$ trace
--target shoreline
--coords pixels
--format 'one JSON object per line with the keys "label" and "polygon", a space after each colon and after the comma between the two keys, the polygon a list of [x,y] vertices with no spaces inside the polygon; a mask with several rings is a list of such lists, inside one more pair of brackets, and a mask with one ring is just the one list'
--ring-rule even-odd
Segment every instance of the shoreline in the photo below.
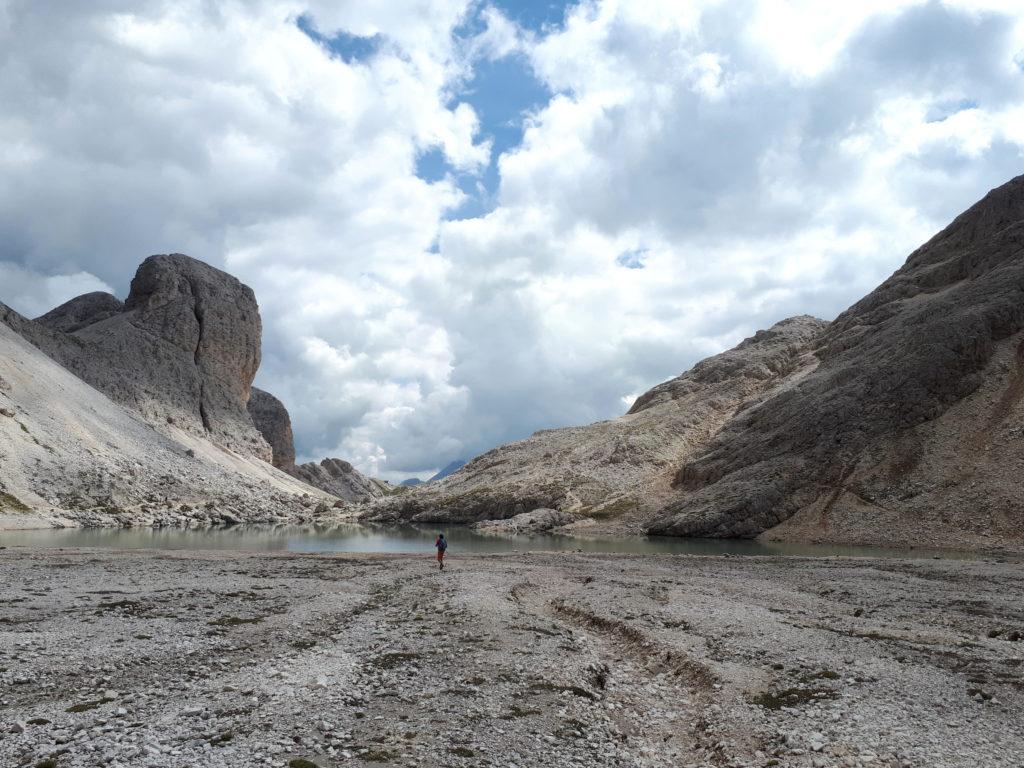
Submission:
{"label": "shoreline", "polygon": [[[703,539],[687,537],[649,536],[614,527],[572,526],[547,532],[517,533],[489,533],[485,535],[528,543],[533,536],[550,537],[577,541],[628,542],[641,540],[686,546],[688,542],[698,546],[702,543],[724,547],[733,544],[740,548],[760,544],[766,551],[725,553],[705,552],[662,552],[634,553],[652,557],[667,554],[748,557],[796,557],[819,558],[837,557],[899,559],[928,559],[1024,561],[1024,547],[936,547],[927,544],[902,548],[869,543],[853,544],[823,541],[756,539]],[[335,528],[354,526],[371,531],[400,530],[404,528],[433,529],[437,525],[408,523],[400,525],[359,521],[357,513],[350,512],[345,514],[293,519],[275,519],[270,521],[229,523],[188,520],[181,522],[141,522],[131,525],[113,523],[93,524],[71,521],[68,525],[53,524],[12,526],[9,521],[22,519],[26,516],[0,515],[0,545],[5,545],[4,534],[83,531],[110,532],[175,532],[198,535],[228,531],[293,529],[325,532]],[[181,551],[265,552],[265,549],[193,547],[182,545]],[[114,551],[140,549],[168,550],[162,547],[120,547],[90,544],[86,546]],[[563,550],[541,547],[532,550],[525,545],[522,551],[557,552]],[[383,551],[368,554],[413,554],[416,550],[400,551]],[[355,554],[344,550],[322,550],[320,554]],[[442,527],[470,530],[470,524],[451,524]],[[27,547],[44,547],[48,545],[32,543]],[[787,546],[798,551],[786,553]]]}

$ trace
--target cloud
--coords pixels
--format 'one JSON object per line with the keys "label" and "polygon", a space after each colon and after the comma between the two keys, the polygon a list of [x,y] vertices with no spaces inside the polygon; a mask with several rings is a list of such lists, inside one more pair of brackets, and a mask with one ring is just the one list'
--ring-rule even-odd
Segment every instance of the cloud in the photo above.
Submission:
{"label": "cloud", "polygon": [[264,362],[257,381],[290,406],[301,457],[341,456],[390,479],[419,475],[540,428],[612,417],[636,394],[784,316],[805,312],[832,317],[894,270],[911,250],[963,208],[1022,169],[1024,16],[1014,3],[868,2],[842,5],[823,15],[812,2],[643,3],[589,0],[530,19],[508,4],[446,0],[346,3],[293,0],[253,0],[243,4],[126,0],[76,4],[13,0],[0,7],[0,298],[35,315],[75,293],[113,286],[122,297],[136,265],[149,253],[182,251],[228,269],[255,288],[264,320]]}

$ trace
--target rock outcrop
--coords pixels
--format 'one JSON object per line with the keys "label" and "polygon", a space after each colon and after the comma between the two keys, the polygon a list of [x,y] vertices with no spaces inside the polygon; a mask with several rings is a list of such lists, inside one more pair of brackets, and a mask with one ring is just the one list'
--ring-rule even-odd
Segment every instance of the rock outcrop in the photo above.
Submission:
{"label": "rock outcrop", "polygon": [[587,426],[541,431],[522,441],[505,445],[477,457],[449,476],[376,503],[364,514],[367,519],[430,522],[464,522],[507,518],[539,508],[553,508],[573,515],[578,519],[626,521],[634,532],[673,492],[672,483],[680,458],[695,455],[710,437],[738,412],[806,374],[817,362],[809,350],[828,324],[812,317],[804,316],[783,321],[729,351],[703,361],[689,371],[642,396],[628,414],[616,419]]}
{"label": "rock outcrop", "polygon": [[291,474],[309,484],[346,501],[353,502],[361,502],[383,497],[391,491],[387,483],[361,474],[349,462],[335,458],[327,458],[318,463],[312,462],[299,465],[290,470]]}
{"label": "rock outcrop", "polygon": [[86,382],[154,423],[164,422],[210,438],[226,447],[270,461],[273,452],[254,426],[247,409],[251,383],[260,362],[261,320],[253,291],[232,276],[188,256],[173,254],[148,257],[137,271],[128,297],[119,312],[117,299],[106,294],[89,294],[73,299],[32,323],[5,308],[0,319]]}
{"label": "rock outcrop", "polygon": [[294,438],[289,414],[283,403],[275,396],[258,388],[252,387],[247,407],[253,423],[272,449],[272,463],[280,469],[291,472],[295,467],[295,457]]}
{"label": "rock outcrop", "polygon": [[786,522],[776,535],[875,541],[897,534],[906,543],[948,543],[1022,536],[1024,512],[1017,479],[1024,468],[1022,399],[1024,395],[1024,177],[1017,178],[987,195],[909,257],[904,266],[869,295],[838,316],[816,343],[816,369],[791,387],[733,418],[698,455],[680,463],[674,483],[678,493],[647,527],[653,533],[700,536],[753,536]]}

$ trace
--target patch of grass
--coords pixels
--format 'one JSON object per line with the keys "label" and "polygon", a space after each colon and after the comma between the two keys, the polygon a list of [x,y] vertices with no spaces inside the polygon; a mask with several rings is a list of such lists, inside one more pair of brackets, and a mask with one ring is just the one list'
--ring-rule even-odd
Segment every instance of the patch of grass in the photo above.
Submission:
{"label": "patch of grass", "polygon": [[54,758],[46,758],[35,763],[34,768],[58,768],[58,761]]}
{"label": "patch of grass", "polygon": [[6,492],[0,491],[0,507],[15,512],[29,512],[30,508],[13,495]]}
{"label": "patch of grass", "polygon": [[32,725],[48,725],[51,721],[45,718],[33,718],[28,720],[27,719],[27,724]]}
{"label": "patch of grass", "polygon": [[387,653],[373,659],[370,663],[380,669],[393,669],[406,664],[421,657],[421,654],[412,652],[395,652],[391,653]]}
{"label": "patch of grass", "polygon": [[228,627],[249,624],[256,624],[262,622],[263,617],[256,617],[246,618],[230,616],[226,616],[208,622],[208,625],[213,626]]}
{"label": "patch of grass", "polygon": [[779,710],[783,708],[795,708],[812,700],[829,699],[836,699],[836,693],[827,689],[815,688],[789,688],[781,690],[764,692],[753,697],[750,702],[770,710]]}
{"label": "patch of grass", "polygon": [[606,503],[602,505],[597,505],[586,511],[586,515],[596,520],[615,518],[630,512],[635,512],[639,507],[638,502],[634,499],[628,497],[624,497]]}
{"label": "patch of grass", "polygon": [[217,746],[225,744],[229,742],[235,737],[231,730],[227,730],[211,738],[208,742],[212,745]]}
{"label": "patch of grass", "polygon": [[838,680],[842,678],[842,675],[832,670],[825,669],[820,671],[804,674],[799,679],[803,682],[810,682],[823,679],[828,680]]}
{"label": "patch of grass", "polygon": [[88,711],[97,708],[106,702],[102,699],[98,699],[73,705],[65,710],[70,713],[78,713]]}
{"label": "patch of grass", "polygon": [[590,691],[580,686],[574,685],[562,685],[545,681],[530,684],[530,689],[535,691],[570,692],[574,695],[583,698],[587,698],[595,701],[597,697]]}
{"label": "patch of grass", "polygon": [[461,757],[470,758],[475,756],[475,752],[471,749],[461,746],[450,748],[449,752],[454,755]]}
{"label": "patch of grass", "polygon": [[384,749],[372,749],[367,752],[359,756],[362,760],[370,762],[378,762],[382,763],[389,762],[399,755],[397,752]]}
{"label": "patch of grass", "polygon": [[314,762],[304,758],[292,758],[288,764],[289,768],[319,768],[319,766]]}
{"label": "patch of grass", "polygon": [[503,715],[499,716],[500,719],[509,720],[536,715],[540,715],[541,711],[537,709],[524,709],[515,704],[513,704],[509,712]]}

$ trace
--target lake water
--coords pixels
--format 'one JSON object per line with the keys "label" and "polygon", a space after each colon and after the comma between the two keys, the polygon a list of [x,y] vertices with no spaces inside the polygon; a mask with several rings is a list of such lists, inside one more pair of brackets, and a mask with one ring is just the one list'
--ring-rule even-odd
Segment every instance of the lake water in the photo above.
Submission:
{"label": "lake water", "polygon": [[204,550],[320,552],[431,553],[437,531],[444,531],[449,541],[449,556],[456,556],[460,553],[495,553],[521,551],[578,551],[600,553],[650,554],[836,556],[977,559],[978,554],[918,549],[908,550],[818,545],[765,543],[743,540],[684,539],[667,537],[605,538],[574,538],[554,535],[508,536],[481,533],[464,526],[423,527],[419,526],[377,527],[347,525],[324,528],[297,526],[266,526],[246,525],[222,528],[166,529],[61,529],[0,531],[0,546],[62,547],[67,548],[89,547],[123,549]]}

